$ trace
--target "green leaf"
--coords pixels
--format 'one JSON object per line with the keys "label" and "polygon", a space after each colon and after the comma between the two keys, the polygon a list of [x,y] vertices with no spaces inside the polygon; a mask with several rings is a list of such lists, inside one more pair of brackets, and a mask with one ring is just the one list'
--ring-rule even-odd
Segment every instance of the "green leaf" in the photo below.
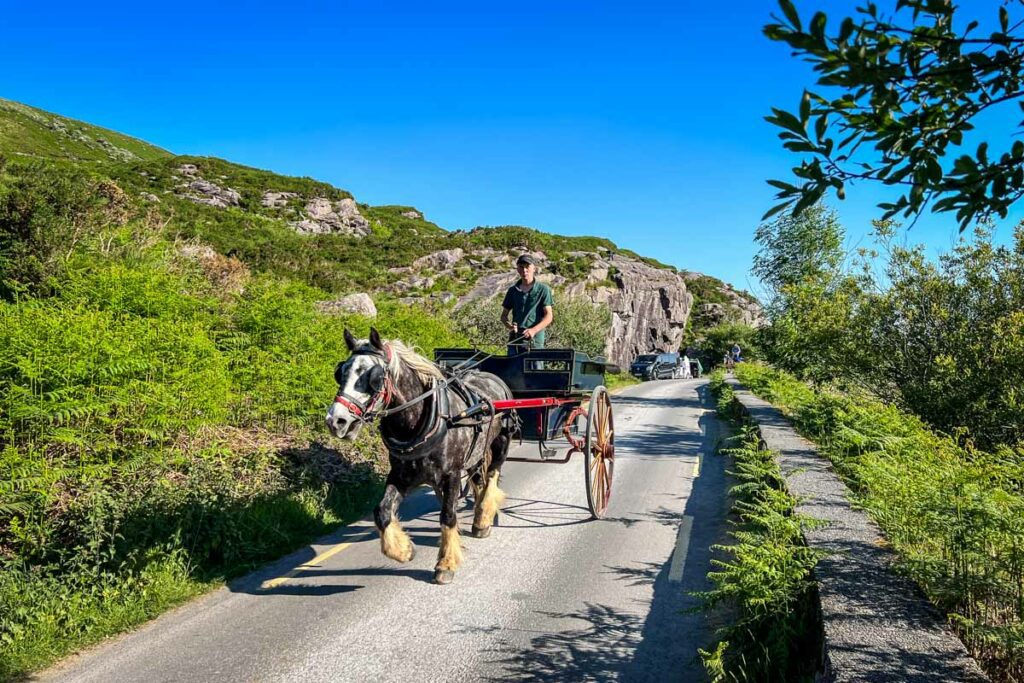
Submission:
{"label": "green leaf", "polygon": [[849,39],[853,32],[855,24],[851,17],[846,17],[842,21],[838,37],[838,43],[844,43]]}
{"label": "green leaf", "polygon": [[810,26],[810,34],[824,47],[825,45],[825,37],[824,37],[827,19],[825,13],[818,11],[812,18]]}
{"label": "green leaf", "polygon": [[787,202],[777,205],[769,210],[762,216],[761,220],[763,221],[768,219],[784,210],[788,207],[792,205],[792,201],[787,201]]}
{"label": "green leaf", "polygon": [[791,0],[779,0],[779,5],[787,19],[797,31],[802,31],[802,25],[800,21],[799,16]]}

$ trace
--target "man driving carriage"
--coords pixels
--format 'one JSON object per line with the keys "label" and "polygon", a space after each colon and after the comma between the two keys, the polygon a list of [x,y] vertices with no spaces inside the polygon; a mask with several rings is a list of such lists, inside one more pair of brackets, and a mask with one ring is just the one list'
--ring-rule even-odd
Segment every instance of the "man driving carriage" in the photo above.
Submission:
{"label": "man driving carriage", "polygon": [[523,254],[517,260],[517,270],[521,279],[507,290],[502,305],[501,321],[509,331],[509,342],[519,341],[510,345],[508,351],[510,356],[522,350],[523,341],[535,348],[545,348],[545,329],[553,322],[553,298],[550,286],[536,280],[538,260],[530,254]]}

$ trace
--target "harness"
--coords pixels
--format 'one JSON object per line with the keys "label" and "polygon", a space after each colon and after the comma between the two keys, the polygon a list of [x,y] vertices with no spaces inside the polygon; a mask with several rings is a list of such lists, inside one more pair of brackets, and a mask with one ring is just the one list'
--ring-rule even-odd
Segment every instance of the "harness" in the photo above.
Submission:
{"label": "harness", "polygon": [[423,401],[429,402],[418,430],[411,438],[401,439],[392,433],[387,422],[382,422],[380,426],[381,437],[391,456],[401,460],[410,461],[424,458],[442,442],[452,428],[474,428],[473,438],[468,452],[472,454],[485,424],[491,417],[479,413],[471,417],[460,416],[452,418],[449,390],[453,391],[470,407],[490,402],[480,396],[467,385],[459,374],[449,371],[444,379],[434,381],[432,388],[397,407],[378,409],[389,404],[397,392],[388,369],[393,355],[390,344],[385,344],[383,352],[371,346],[364,346],[352,352],[352,355],[373,355],[385,360],[384,378],[381,388],[365,403],[341,390],[339,380],[339,392],[335,398],[335,403],[340,403],[365,424],[379,417],[387,417],[403,411]]}

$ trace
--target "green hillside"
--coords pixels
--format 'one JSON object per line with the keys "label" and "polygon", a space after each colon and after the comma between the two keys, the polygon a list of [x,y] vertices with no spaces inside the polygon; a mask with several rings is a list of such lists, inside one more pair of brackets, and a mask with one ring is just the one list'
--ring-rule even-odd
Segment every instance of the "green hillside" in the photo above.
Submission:
{"label": "green hillside", "polygon": [[11,101],[0,98],[0,154],[42,158],[100,162],[156,159],[172,156],[169,152],[147,143],[122,134]]}

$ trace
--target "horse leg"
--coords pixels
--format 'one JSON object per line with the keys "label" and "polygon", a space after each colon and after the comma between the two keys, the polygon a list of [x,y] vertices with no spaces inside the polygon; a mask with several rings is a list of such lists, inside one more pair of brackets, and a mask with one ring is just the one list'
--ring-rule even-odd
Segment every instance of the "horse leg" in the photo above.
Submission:
{"label": "horse leg", "polygon": [[457,507],[461,485],[458,473],[446,475],[442,480],[440,485],[442,503],[440,516],[441,528],[441,535],[438,559],[435,569],[434,582],[438,584],[448,584],[454,579],[454,574],[463,561],[463,555],[459,532],[457,516]]}
{"label": "horse leg", "polygon": [[490,466],[485,476],[482,495],[475,498],[474,520],[472,530],[472,535],[477,538],[485,538],[489,536],[494,519],[506,497],[505,493],[498,486],[500,470],[507,456],[510,442],[510,435],[503,429],[491,443],[491,457]]}
{"label": "horse leg", "polygon": [[402,529],[398,517],[397,510],[409,487],[403,486],[393,469],[388,475],[385,492],[381,501],[374,511],[375,524],[380,534],[382,554],[399,562],[407,562],[413,559],[415,555],[415,547],[407,533]]}

